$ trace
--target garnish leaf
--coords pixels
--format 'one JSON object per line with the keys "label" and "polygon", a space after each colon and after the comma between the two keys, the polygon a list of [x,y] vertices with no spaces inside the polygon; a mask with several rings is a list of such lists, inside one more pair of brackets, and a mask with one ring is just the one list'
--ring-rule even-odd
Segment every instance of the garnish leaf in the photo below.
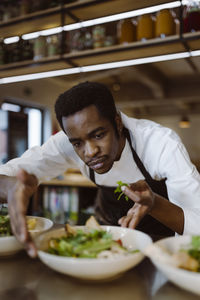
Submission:
{"label": "garnish leaf", "polygon": [[[128,186],[128,184],[121,181],[117,181],[118,186],[117,187],[114,191],[114,193],[119,193],[119,195],[117,199],[117,200],[121,200],[120,199],[124,193],[121,189],[122,186]],[[125,196],[126,201],[130,200],[129,199],[127,195],[125,195]]]}

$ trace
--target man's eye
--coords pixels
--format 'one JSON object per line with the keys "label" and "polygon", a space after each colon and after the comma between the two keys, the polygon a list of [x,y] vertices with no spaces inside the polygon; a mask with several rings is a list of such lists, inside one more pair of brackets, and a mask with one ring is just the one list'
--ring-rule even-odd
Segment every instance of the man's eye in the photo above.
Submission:
{"label": "man's eye", "polygon": [[75,148],[79,148],[81,145],[81,143],[79,142],[77,142],[73,144],[74,149]]}
{"label": "man's eye", "polygon": [[103,133],[95,134],[95,139],[100,139],[101,138],[105,135],[104,132]]}

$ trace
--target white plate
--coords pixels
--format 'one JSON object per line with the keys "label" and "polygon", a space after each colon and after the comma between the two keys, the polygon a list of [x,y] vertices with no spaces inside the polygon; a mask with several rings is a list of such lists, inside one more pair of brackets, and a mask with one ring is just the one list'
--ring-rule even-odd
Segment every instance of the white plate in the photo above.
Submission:
{"label": "white plate", "polygon": [[[80,279],[89,280],[101,280],[113,278],[130,269],[138,264],[143,260],[144,256],[143,251],[148,245],[152,243],[151,238],[146,234],[142,232],[135,230],[114,226],[101,226],[103,229],[112,234],[114,240],[121,239],[124,246],[131,250],[137,249],[141,251],[140,252],[116,258],[76,258],[66,257],[50,254],[44,251],[48,248],[48,240],[53,237],[61,237],[64,233],[64,228],[59,229],[55,230],[42,234],[35,239],[36,245],[38,249],[38,255],[42,262],[51,268],[61,273],[69,275]],[[84,226],[77,226],[80,228],[84,229]]]}
{"label": "white plate", "polygon": [[[19,251],[23,249],[23,245],[14,237],[16,236],[9,236],[5,237],[0,237],[0,256],[5,256],[14,254]],[[34,238],[39,234],[49,229],[53,226],[53,222],[50,220],[42,217],[28,216],[27,215],[27,219],[30,218],[35,218],[37,222],[36,221],[36,226],[34,230],[30,230],[29,233],[31,234],[32,238]]]}
{"label": "white plate", "polygon": [[151,245],[147,248],[145,252],[150,258],[154,265],[172,282],[178,286],[184,289],[200,295],[200,273],[198,273],[181,269],[173,265],[173,260],[172,262],[169,256],[165,253],[164,248],[172,253],[176,253],[179,249],[189,244],[191,240],[191,236],[185,235],[183,236],[171,237],[162,239]]}

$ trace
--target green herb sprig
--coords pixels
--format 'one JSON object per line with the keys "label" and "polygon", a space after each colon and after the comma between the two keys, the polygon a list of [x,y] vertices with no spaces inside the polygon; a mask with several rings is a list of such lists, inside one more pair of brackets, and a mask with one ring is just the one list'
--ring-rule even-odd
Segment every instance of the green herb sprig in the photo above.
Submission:
{"label": "green herb sprig", "polygon": [[[121,181],[119,181],[117,182],[118,186],[114,191],[114,193],[119,193],[119,195],[117,199],[118,200],[120,200],[121,197],[124,193],[121,188],[123,186],[128,186],[128,184]],[[125,195],[125,200],[128,201],[129,199],[127,195]]]}

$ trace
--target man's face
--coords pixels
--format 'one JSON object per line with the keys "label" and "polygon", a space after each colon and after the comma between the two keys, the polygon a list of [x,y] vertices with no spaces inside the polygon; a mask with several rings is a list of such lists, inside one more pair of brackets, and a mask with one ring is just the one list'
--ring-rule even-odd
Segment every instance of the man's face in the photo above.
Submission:
{"label": "man's face", "polygon": [[109,171],[112,166],[114,161],[118,159],[120,148],[119,140],[120,140],[117,136],[114,128],[110,121],[102,117],[95,106],[92,105],[78,112],[73,115],[67,117],[63,117],[62,120],[64,129],[70,141],[73,146],[75,151],[82,160],[92,169],[97,173],[102,174]]}

